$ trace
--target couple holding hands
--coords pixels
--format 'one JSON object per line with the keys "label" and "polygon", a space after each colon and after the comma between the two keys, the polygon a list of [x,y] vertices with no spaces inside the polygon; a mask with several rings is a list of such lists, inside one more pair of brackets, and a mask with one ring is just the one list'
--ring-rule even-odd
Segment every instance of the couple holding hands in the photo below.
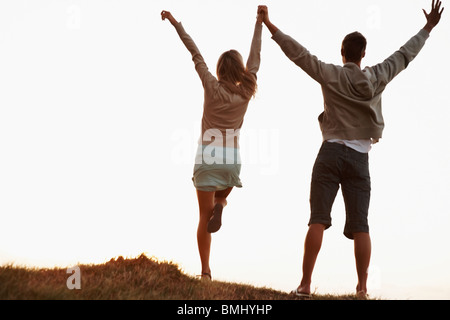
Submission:
{"label": "couple holding hands", "polygon": [[331,211],[337,192],[341,187],[347,216],[343,234],[354,241],[354,250],[358,280],[356,294],[358,298],[367,298],[367,281],[371,252],[371,242],[368,223],[368,215],[371,187],[368,156],[371,146],[381,138],[384,126],[381,104],[381,97],[386,85],[414,59],[422,48],[434,27],[439,23],[442,14],[441,1],[433,0],[430,13],[423,10],[426,20],[425,26],[398,50],[381,63],[361,69],[361,62],[365,55],[366,39],[360,32],[349,33],[343,40],[341,50],[343,66],[324,63],[291,37],[285,34],[270,21],[267,6],[258,6],[256,22],[249,55],[246,65],[238,51],[232,50],[223,53],[218,60],[215,77],[209,70],[199,50],[180,22],[176,21],[169,11],[161,11],[162,20],[168,19],[191,55],[204,89],[204,101],[201,134],[192,179],[197,192],[200,213],[197,235],[198,246],[202,268],[201,278],[211,280],[209,261],[211,244],[211,234],[219,230],[222,223],[222,212],[227,203],[227,198],[233,187],[243,187],[239,177],[241,168],[239,148],[239,133],[249,102],[257,90],[257,74],[260,64],[262,24],[264,23],[285,55],[321,85],[324,99],[324,110],[318,117],[323,140],[312,171],[310,195],[310,213],[309,228],[305,239],[301,281],[293,293],[300,297],[309,297],[311,293],[311,280],[316,259],[320,250],[324,231],[331,226]]}

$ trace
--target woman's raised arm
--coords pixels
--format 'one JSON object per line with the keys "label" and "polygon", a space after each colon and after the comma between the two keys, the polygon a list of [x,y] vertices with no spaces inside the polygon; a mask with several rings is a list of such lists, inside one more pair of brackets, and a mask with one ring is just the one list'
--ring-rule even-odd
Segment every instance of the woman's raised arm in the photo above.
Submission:
{"label": "woman's raised arm", "polygon": [[168,19],[170,23],[174,26],[178,23],[169,11],[164,11],[164,9],[161,13],[162,20]]}
{"label": "woman's raised arm", "polygon": [[203,87],[207,90],[213,90],[218,84],[217,79],[210,73],[206,64],[198,48],[191,37],[187,34],[182,25],[182,23],[177,21],[172,15],[169,11],[162,11],[161,14],[162,20],[168,19],[175,28],[180,38],[192,56],[192,59],[195,65],[195,68],[202,82]]}

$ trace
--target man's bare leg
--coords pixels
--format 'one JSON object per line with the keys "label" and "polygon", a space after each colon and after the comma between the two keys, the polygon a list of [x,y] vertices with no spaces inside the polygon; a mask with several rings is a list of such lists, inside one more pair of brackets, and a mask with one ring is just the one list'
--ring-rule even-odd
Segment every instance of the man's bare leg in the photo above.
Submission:
{"label": "man's bare leg", "polygon": [[311,288],[310,290],[312,275],[316,260],[321,247],[325,226],[321,224],[311,224],[305,239],[304,249],[303,264],[302,268],[303,274],[301,282],[297,290],[298,293],[311,294]]}

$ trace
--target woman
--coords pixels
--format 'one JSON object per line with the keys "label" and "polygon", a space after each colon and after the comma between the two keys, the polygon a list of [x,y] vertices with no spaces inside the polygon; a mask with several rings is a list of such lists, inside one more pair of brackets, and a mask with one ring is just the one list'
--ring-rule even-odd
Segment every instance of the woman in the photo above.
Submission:
{"label": "woman", "polygon": [[191,54],[197,72],[204,88],[204,110],[202,120],[202,135],[199,140],[199,145],[194,168],[193,183],[197,190],[200,216],[197,232],[197,239],[202,268],[201,279],[211,280],[211,272],[209,264],[211,241],[211,233],[217,232],[221,226],[222,209],[227,205],[227,198],[233,187],[242,187],[239,176],[241,168],[239,150],[239,130],[242,125],[249,101],[255,95],[257,87],[256,76],[260,63],[260,59],[262,24],[262,16],[258,15],[248,60],[245,67],[241,56],[237,50],[231,50],[222,54],[218,60],[216,72],[217,78],[210,73],[206,64],[193,40],[185,31],[181,23],[177,22],[169,11],[161,11],[162,20],[168,19],[175,28],[182,41]]}

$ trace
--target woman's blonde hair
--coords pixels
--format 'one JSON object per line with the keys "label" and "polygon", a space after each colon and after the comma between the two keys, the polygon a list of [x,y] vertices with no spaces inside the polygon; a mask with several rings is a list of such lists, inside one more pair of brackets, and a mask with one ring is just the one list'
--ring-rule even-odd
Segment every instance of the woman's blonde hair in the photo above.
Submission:
{"label": "woman's blonde hair", "polygon": [[242,57],[238,51],[234,50],[230,50],[223,53],[218,60],[216,72],[220,83],[221,83],[232,92],[239,94],[245,98],[249,99],[256,94],[257,87],[256,76],[248,71],[244,65]]}

